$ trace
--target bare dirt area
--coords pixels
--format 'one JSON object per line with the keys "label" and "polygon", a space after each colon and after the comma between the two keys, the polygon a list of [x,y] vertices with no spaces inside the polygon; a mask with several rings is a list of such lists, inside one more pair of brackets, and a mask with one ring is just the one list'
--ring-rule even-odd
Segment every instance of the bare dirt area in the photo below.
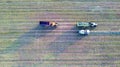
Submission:
{"label": "bare dirt area", "polygon": [[[32,22],[37,24],[40,20],[50,21],[54,21],[58,23],[58,24],[57,28],[51,29],[44,29],[40,27],[37,25],[21,36],[16,40],[15,44],[17,43],[18,46],[11,48],[14,50],[11,54],[17,54],[17,56],[11,58],[3,61],[8,62],[14,62],[16,63],[12,66],[19,67],[119,67],[120,61],[120,56],[119,52],[120,44],[120,26],[118,14],[116,19],[116,14],[114,15],[104,15],[104,13],[115,13],[119,11],[118,6],[120,6],[120,3],[104,2],[106,3],[100,2],[95,3],[89,2],[62,2],[40,2],[31,4],[30,5],[28,1],[27,5],[22,5],[25,7],[23,7],[19,5],[16,5],[21,7],[13,7],[16,8],[23,9],[27,9],[25,13],[27,13],[26,17],[25,18]],[[87,36],[82,36],[78,34],[78,31],[75,25],[78,21],[80,22],[85,21],[87,22],[92,21],[96,22],[98,25],[97,29],[91,30],[91,34]],[[96,7],[96,6],[100,6],[101,7]]]}

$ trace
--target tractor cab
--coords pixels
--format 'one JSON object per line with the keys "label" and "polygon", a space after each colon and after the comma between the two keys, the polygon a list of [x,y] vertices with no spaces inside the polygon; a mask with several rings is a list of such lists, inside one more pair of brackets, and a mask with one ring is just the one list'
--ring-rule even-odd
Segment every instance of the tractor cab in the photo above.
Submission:
{"label": "tractor cab", "polygon": [[91,28],[96,27],[97,27],[97,24],[95,23],[89,22],[90,27],[93,27]]}

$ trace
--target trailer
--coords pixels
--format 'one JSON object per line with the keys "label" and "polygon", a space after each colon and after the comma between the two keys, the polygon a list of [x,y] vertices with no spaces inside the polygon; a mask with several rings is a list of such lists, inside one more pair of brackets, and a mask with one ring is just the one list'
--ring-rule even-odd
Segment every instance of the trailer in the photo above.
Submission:
{"label": "trailer", "polygon": [[57,23],[55,22],[44,21],[40,21],[39,24],[40,26],[45,27],[56,27],[57,25]]}
{"label": "trailer", "polygon": [[77,22],[77,25],[76,23],[77,28],[82,29],[88,29],[97,27],[97,24],[93,22]]}

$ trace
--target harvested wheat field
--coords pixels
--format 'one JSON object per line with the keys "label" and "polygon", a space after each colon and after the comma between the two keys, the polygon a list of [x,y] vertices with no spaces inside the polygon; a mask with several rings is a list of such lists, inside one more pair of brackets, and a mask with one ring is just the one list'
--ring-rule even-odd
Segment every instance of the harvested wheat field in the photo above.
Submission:
{"label": "harvested wheat field", "polygon": [[[0,67],[120,67],[120,14],[120,2],[116,0],[116,2],[110,1],[103,1],[103,0],[96,2],[90,2],[86,1],[86,2],[75,0],[74,2],[73,0],[69,1],[65,0],[66,1],[48,0],[39,0],[41,1],[36,0],[32,1],[24,0],[18,1],[20,0],[11,0],[9,1],[5,0],[1,0],[0,3],[0,9],[1,7],[0,14],[0,63]],[[99,26],[92,30],[91,31],[90,35],[85,36],[79,35],[78,30],[76,27],[76,23],[79,22],[88,22],[92,21],[98,24],[98,25]],[[44,30],[41,26],[40,28],[39,21],[53,21],[58,23],[58,24],[57,28],[44,28]]]}

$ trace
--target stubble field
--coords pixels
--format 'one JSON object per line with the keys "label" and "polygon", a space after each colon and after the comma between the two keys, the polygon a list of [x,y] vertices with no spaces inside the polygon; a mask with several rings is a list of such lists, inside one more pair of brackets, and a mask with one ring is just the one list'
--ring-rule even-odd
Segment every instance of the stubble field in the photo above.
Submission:
{"label": "stubble field", "polygon": [[[10,2],[1,1],[0,6],[1,10],[0,11],[0,17],[1,15],[0,22],[0,65],[3,67],[56,67],[119,67],[120,65],[120,52],[119,54],[120,46],[120,16],[119,12],[120,12],[119,8],[120,4],[119,2],[66,2],[35,2],[31,2],[27,1],[22,2],[16,1],[18,2],[8,1]],[[87,22],[92,21],[96,22],[98,25],[97,29],[91,30],[91,34],[87,36],[79,36],[77,32],[76,25],[75,27],[76,22],[80,22],[84,21]],[[44,29],[39,26],[39,21],[42,21],[40,20],[49,21],[54,21],[58,23],[58,24],[57,28],[53,29],[52,28],[48,29]]]}

